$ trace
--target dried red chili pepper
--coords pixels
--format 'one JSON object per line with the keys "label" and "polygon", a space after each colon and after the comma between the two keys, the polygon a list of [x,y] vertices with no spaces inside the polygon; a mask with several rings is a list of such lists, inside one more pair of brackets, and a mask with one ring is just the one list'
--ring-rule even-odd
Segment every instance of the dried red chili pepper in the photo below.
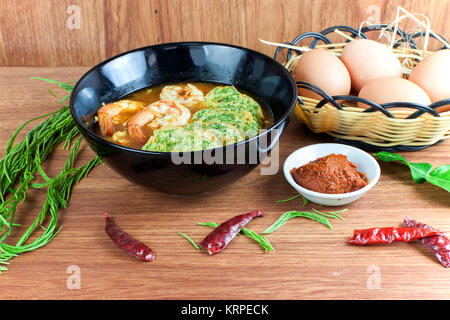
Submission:
{"label": "dried red chili pepper", "polygon": [[252,220],[257,217],[261,217],[264,215],[262,211],[257,210],[244,214],[236,216],[224,222],[217,227],[207,236],[204,239],[200,244],[200,248],[207,250],[210,255],[216,254],[221,251],[227,246],[230,241],[234,239],[244,226]]}
{"label": "dried red chili pepper", "polygon": [[[438,234],[438,235],[430,237],[425,238],[420,240],[424,246],[432,252],[441,264],[441,265],[449,269],[450,265],[450,239],[442,234]],[[408,227],[414,227],[423,228],[431,230],[437,230],[426,224],[421,223],[411,218],[407,217],[404,220],[404,225]]]}
{"label": "dried red chili pepper", "polygon": [[108,235],[115,244],[130,255],[143,261],[147,261],[151,262],[156,258],[151,248],[148,247],[144,244],[136,240],[121,230],[118,226],[113,223],[107,213],[105,211],[105,219],[106,223],[105,230]]}
{"label": "dried red chili pepper", "polygon": [[405,242],[423,239],[424,238],[437,235],[439,232],[435,230],[431,230],[427,228],[410,228],[408,227],[404,228],[386,227],[381,228],[372,228],[360,230],[354,230],[353,236],[349,242],[356,245],[384,244],[388,244],[394,242]]}

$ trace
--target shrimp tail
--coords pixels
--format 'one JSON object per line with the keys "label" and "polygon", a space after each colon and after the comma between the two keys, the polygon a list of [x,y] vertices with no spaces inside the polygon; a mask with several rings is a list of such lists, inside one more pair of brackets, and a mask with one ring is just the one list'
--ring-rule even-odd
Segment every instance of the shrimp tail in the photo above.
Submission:
{"label": "shrimp tail", "polygon": [[113,124],[110,117],[109,117],[100,109],[98,113],[98,117],[100,132],[101,130],[102,135],[109,136],[109,137],[113,135],[114,133],[114,129]]}
{"label": "shrimp tail", "polygon": [[152,110],[148,106],[143,109],[137,113],[128,121],[127,125],[127,129],[131,137],[140,143],[144,143],[149,139],[143,131],[143,127],[153,120],[155,116]]}
{"label": "shrimp tail", "polygon": [[131,137],[133,137],[137,142],[141,143],[145,143],[148,139],[144,133],[142,129],[142,128],[135,124],[128,124],[127,127],[127,129]]}

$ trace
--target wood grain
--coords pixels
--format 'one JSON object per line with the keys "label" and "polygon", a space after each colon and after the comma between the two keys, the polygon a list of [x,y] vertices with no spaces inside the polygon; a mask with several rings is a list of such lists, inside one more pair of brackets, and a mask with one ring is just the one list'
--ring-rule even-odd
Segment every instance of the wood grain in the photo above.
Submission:
{"label": "wood grain", "polygon": [[[0,299],[449,299],[450,272],[442,267],[431,254],[418,243],[403,243],[387,246],[357,247],[346,244],[354,229],[378,226],[399,226],[406,215],[446,231],[450,229],[450,198],[448,192],[428,184],[419,185],[413,182],[406,167],[391,163],[382,165],[382,175],[378,184],[360,200],[347,206],[349,211],[343,214],[345,221],[332,220],[333,230],[308,219],[296,219],[268,236],[277,252],[266,253],[250,239],[238,236],[221,254],[211,257],[194,249],[178,232],[185,232],[198,242],[211,230],[207,227],[196,226],[198,222],[221,222],[235,215],[255,209],[262,209],[267,216],[252,221],[248,228],[260,233],[287,210],[302,209],[301,200],[277,205],[274,201],[292,196],[296,192],[287,184],[280,170],[276,175],[261,175],[258,168],[237,183],[219,192],[191,197],[171,196],[144,189],[128,182],[106,166],[99,166],[75,188],[68,208],[60,212],[61,232],[53,241],[39,250],[22,255],[12,260],[9,270],[0,275]],[[87,68],[0,68],[0,111],[2,115],[0,137],[0,145],[4,146],[9,136],[26,119],[57,109],[56,98],[48,92],[49,84],[35,80],[29,80],[29,76],[41,76],[61,80],[77,80]],[[113,244],[104,232],[104,209],[127,232],[152,247],[157,259],[151,263],[143,263],[128,256]],[[280,143],[280,165],[289,153],[302,146],[330,141],[307,132],[293,116],[291,122]],[[450,140],[424,150],[402,154],[414,162],[429,162],[435,165],[449,163]],[[25,226],[36,216],[44,198],[42,192],[32,192],[17,214],[17,221]],[[44,169],[51,175],[55,175],[67,157],[68,152],[58,149],[45,164]],[[81,289],[67,289],[68,268],[74,265],[81,269]],[[93,157],[93,153],[85,144],[78,163],[84,163]],[[371,290],[370,283],[375,269],[381,276],[380,288]],[[305,209],[330,210],[309,203]]]}
{"label": "wood grain", "polygon": [[[13,1],[0,1],[0,66],[91,66],[120,52],[138,47],[160,43],[182,41],[209,41],[229,43],[248,47],[273,56],[274,48],[261,43],[258,38],[276,42],[291,41],[300,33],[312,31],[318,32],[333,25],[347,25],[357,27],[364,21],[370,19],[373,14],[379,12],[380,22],[390,23],[395,17],[398,4],[413,13],[422,13],[430,19],[432,30],[450,39],[450,27],[446,20],[450,13],[450,0],[313,0],[287,0],[283,1],[267,0],[230,0],[226,1],[214,0],[127,0],[45,0]],[[66,11],[70,5],[77,5],[80,9],[80,29],[69,29],[66,24],[71,14]]]}

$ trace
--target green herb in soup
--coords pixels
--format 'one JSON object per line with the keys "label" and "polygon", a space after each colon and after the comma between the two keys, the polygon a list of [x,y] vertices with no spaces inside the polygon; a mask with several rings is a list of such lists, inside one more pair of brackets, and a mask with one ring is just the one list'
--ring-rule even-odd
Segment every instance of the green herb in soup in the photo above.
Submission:
{"label": "green herb in soup", "polygon": [[154,135],[147,142],[142,149],[145,150],[152,151],[167,152],[165,151],[178,152],[208,149],[222,146],[223,145],[219,134],[213,130],[201,127],[201,123],[189,123],[184,126],[174,127],[164,127],[155,131]]}
{"label": "green herb in soup", "polygon": [[253,136],[257,134],[260,127],[253,117],[249,111],[245,110],[226,109],[216,108],[211,109],[204,109],[197,112],[194,116],[194,121],[201,121],[206,123],[214,121],[217,122],[227,123],[236,127],[244,138],[248,138]]}
{"label": "green herb in soup", "polygon": [[212,90],[206,95],[204,103],[206,107],[225,108],[229,108],[244,109],[249,111],[254,117],[255,121],[257,121],[261,125],[261,121],[264,117],[263,112],[259,104],[253,99],[247,95],[239,93],[239,92],[235,87],[231,86],[220,86],[222,87],[217,87]]}
{"label": "green herb in soup", "polygon": [[221,136],[222,145],[226,145],[235,143],[239,141],[244,140],[244,138],[237,127],[231,124],[225,123],[226,122],[214,121],[210,121],[206,123],[202,123],[203,127],[216,130],[216,133]]}
{"label": "green herb in soup", "polygon": [[234,86],[225,86],[209,83],[180,83],[172,85],[163,85],[144,89],[128,96],[124,99],[102,106],[98,112],[99,133],[108,140],[128,147],[137,148],[150,151],[169,152],[194,151],[218,147],[234,143],[249,138],[258,134],[259,129],[270,126],[273,122],[272,116],[253,98],[239,91]]}

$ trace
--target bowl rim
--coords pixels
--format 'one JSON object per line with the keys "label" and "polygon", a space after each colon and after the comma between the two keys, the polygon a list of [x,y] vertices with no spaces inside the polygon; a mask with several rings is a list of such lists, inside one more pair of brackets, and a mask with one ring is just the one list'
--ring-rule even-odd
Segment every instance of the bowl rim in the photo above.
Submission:
{"label": "bowl rim", "polygon": [[[289,154],[284,163],[283,167],[283,171],[286,179],[289,184],[297,190],[300,194],[304,193],[313,197],[325,199],[333,199],[335,200],[352,198],[353,197],[357,197],[365,193],[374,187],[377,183],[381,175],[381,169],[378,163],[374,157],[367,152],[356,147],[344,144],[334,143],[318,143],[302,147],[296,150]],[[329,145],[335,147],[339,146],[348,148],[361,155],[365,157],[369,161],[371,169],[369,170],[375,170],[375,177],[364,187],[360,189],[350,192],[338,194],[331,194],[318,192],[310,190],[301,186],[294,180],[290,171],[287,167],[288,159],[292,157],[296,154],[307,148],[316,147],[320,145]],[[331,154],[336,152],[330,151]]]}
{"label": "bowl rim", "polygon": [[[288,119],[292,113],[297,103],[298,91],[296,83],[293,77],[290,73],[281,63],[269,56],[261,52],[251,49],[236,45],[216,42],[190,41],[183,41],[179,42],[170,42],[140,47],[122,52],[104,60],[93,66],[81,76],[74,86],[70,94],[69,101],[69,108],[72,118],[81,132],[86,134],[92,139],[96,141],[121,150],[131,152],[142,154],[162,156],[168,156],[174,154],[191,154],[219,149],[233,148],[246,143],[253,141],[270,132]],[[254,136],[236,143],[214,148],[191,151],[175,152],[167,152],[151,151],[132,148],[120,145],[104,139],[90,130],[86,129],[82,120],[75,115],[74,104],[74,94],[80,84],[90,73],[108,63],[122,56],[135,52],[144,50],[149,48],[169,46],[175,46],[201,46],[208,45],[228,47],[246,51],[255,54],[272,61],[276,66],[277,64],[290,81],[293,95],[290,106],[286,112],[282,115],[280,119],[268,128]]]}

